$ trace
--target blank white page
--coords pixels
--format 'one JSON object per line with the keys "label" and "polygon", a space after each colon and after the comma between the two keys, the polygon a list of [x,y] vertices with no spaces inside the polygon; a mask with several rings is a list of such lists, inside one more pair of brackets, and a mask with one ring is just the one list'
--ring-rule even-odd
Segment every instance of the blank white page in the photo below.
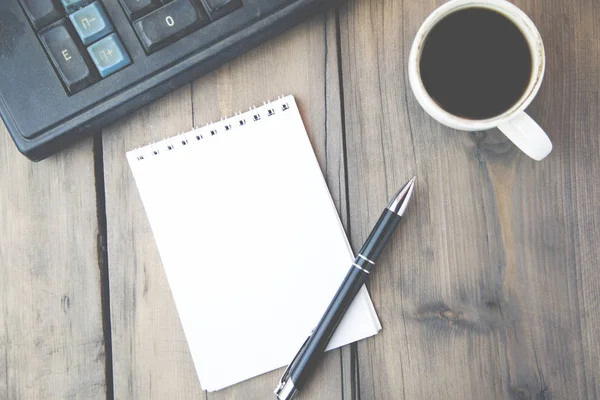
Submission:
{"label": "blank white page", "polygon": [[[351,266],[353,255],[309,140],[293,97],[288,96],[237,116],[127,153],[129,163],[153,232],[170,287],[202,387],[209,391],[217,390],[288,364],[317,323]],[[381,327],[368,294],[364,286],[331,339],[328,350],[377,334]]]}

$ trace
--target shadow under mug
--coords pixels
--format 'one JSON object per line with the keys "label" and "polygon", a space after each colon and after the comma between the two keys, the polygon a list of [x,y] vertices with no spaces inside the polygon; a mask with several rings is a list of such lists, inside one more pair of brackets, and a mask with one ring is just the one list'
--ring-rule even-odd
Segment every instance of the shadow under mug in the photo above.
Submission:
{"label": "shadow under mug", "polygon": [[[545,69],[545,54],[542,39],[536,27],[525,13],[508,1],[502,0],[451,0],[433,11],[422,24],[415,37],[410,52],[408,65],[409,81],[414,94],[419,103],[428,114],[439,122],[452,128],[467,131],[480,131],[498,127],[517,147],[534,160],[543,160],[552,150],[552,144],[548,136],[538,124],[530,117],[524,111],[536,95],[541,85]],[[428,35],[435,25],[451,13],[468,8],[486,8],[501,14],[511,21],[523,34],[529,47],[532,59],[532,68],[529,82],[522,96],[513,106],[501,114],[487,119],[477,120],[459,117],[444,110],[431,97],[426,90],[420,75],[420,59],[423,48]]]}

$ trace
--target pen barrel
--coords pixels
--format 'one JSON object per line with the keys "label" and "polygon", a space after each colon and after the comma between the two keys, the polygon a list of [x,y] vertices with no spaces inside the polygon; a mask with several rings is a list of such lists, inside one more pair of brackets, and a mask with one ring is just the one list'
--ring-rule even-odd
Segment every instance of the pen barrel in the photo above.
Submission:
{"label": "pen barrel", "polygon": [[398,224],[402,218],[398,214],[386,208],[380,217],[372,231],[359,253],[360,254],[373,262],[375,262],[394,232]]}
{"label": "pen barrel", "polygon": [[288,368],[289,373],[287,377],[292,381],[295,392],[302,388],[321,359],[330,340],[345,313],[359,291],[368,278],[371,268],[396,228],[401,219],[399,215],[387,208],[380,217],[360,252],[329,305],[321,319]]}
{"label": "pen barrel", "polygon": [[310,376],[321,359],[329,342],[339,323],[358,292],[361,288],[367,279],[369,274],[361,269],[352,267],[347,274],[324,314],[301,351],[290,367],[290,377],[296,389],[301,389]]}

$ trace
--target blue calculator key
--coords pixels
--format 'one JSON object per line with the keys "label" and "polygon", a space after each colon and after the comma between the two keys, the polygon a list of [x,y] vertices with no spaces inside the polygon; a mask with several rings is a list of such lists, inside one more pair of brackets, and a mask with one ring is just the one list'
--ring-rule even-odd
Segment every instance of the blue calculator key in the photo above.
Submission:
{"label": "blue calculator key", "polygon": [[113,33],[88,47],[88,51],[101,76],[104,78],[132,63],[128,54],[117,35]]}
{"label": "blue calculator key", "polygon": [[114,29],[101,4],[97,2],[95,2],[70,15],[69,17],[82,41],[86,46],[104,37],[113,32]]}
{"label": "blue calculator key", "polygon": [[84,7],[93,1],[94,0],[60,0],[63,6],[67,13],[71,13],[79,9]]}

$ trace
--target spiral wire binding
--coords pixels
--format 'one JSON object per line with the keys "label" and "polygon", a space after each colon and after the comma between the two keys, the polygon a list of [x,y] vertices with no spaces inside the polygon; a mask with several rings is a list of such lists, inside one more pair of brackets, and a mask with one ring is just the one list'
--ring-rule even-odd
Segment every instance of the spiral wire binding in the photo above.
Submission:
{"label": "spiral wire binding", "polygon": [[221,118],[219,122],[215,123],[211,122],[203,126],[198,126],[187,132],[182,132],[159,142],[153,142],[145,146],[135,149],[136,157],[137,161],[142,161],[148,158],[158,156],[163,152],[169,152],[174,150],[179,147],[184,147],[192,144],[189,142],[199,142],[207,136],[210,137],[245,126],[249,123],[260,123],[263,119],[263,117],[268,118],[276,115],[279,111],[284,112],[290,109],[289,103],[284,99],[288,96],[281,96],[276,99],[278,100],[264,102],[258,109],[254,106],[250,107],[248,111],[243,113],[237,112],[233,116]]}

